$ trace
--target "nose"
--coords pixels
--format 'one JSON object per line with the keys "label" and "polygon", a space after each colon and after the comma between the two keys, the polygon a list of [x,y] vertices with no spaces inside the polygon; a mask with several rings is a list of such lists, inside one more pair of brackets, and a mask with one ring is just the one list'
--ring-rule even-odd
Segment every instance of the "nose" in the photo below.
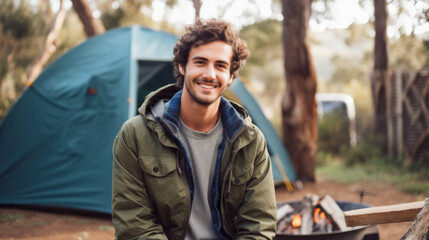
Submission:
{"label": "nose", "polygon": [[215,69],[213,65],[212,64],[208,64],[206,68],[204,70],[203,74],[203,78],[207,79],[208,80],[214,80],[216,75]]}

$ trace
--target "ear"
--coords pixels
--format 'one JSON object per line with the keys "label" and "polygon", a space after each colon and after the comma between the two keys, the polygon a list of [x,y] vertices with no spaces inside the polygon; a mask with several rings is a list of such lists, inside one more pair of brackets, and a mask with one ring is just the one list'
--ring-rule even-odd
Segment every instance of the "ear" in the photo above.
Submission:
{"label": "ear", "polygon": [[185,75],[185,71],[182,65],[180,63],[179,66],[179,72],[184,76]]}

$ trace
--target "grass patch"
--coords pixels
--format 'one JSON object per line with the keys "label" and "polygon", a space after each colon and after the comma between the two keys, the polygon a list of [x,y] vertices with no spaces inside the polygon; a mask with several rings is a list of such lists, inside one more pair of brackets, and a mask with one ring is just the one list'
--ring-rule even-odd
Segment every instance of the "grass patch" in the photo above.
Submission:
{"label": "grass patch", "polygon": [[[317,156],[317,162],[316,173],[326,179],[342,183],[350,183],[358,181],[376,182],[386,183],[397,186],[403,191],[408,193],[426,196],[429,196],[429,166],[421,161],[412,162],[399,157],[390,157],[384,154],[381,146],[384,146],[382,138],[378,137],[374,134],[368,134],[358,142],[356,146],[351,147],[346,141],[328,141],[331,137],[335,138],[335,135],[324,134],[320,134],[319,142],[319,150]],[[319,125],[319,133],[329,132],[334,132],[335,129],[328,125]]]}
{"label": "grass patch", "polygon": [[397,186],[403,191],[408,193],[426,196],[429,196],[429,175],[426,173],[429,172],[429,167],[423,166],[416,167],[416,164],[411,167],[403,163],[403,161],[396,159],[391,159],[384,157],[373,157],[361,162],[362,161],[356,162],[352,164],[343,157],[339,156],[333,156],[323,152],[318,154],[318,165],[316,169],[316,173],[326,179],[342,183],[350,183],[358,181],[380,182],[387,183]]}
{"label": "grass patch", "polygon": [[5,213],[0,214],[0,223],[11,222],[16,221],[22,218],[23,216],[20,214],[16,214],[7,212],[3,212]]}

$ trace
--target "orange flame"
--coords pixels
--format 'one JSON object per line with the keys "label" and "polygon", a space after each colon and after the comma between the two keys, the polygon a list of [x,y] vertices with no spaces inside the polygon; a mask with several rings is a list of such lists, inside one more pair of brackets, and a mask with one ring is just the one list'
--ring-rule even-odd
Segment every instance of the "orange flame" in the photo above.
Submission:
{"label": "orange flame", "polygon": [[314,222],[317,223],[318,221],[319,214],[321,210],[320,208],[316,208],[314,212]]}
{"label": "orange flame", "polygon": [[302,223],[301,222],[301,216],[299,214],[295,214],[297,215],[294,215],[293,219],[291,224],[292,224],[293,227],[300,227]]}
{"label": "orange flame", "polygon": [[316,224],[319,220],[319,216],[322,219],[326,219],[326,216],[324,212],[323,211],[322,213],[320,208],[316,208],[314,214],[314,221]]}

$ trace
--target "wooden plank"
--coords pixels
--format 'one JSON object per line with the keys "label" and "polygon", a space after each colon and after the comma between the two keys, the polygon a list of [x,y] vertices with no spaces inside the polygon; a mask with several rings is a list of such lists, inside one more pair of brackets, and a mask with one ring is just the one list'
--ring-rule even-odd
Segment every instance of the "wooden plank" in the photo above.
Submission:
{"label": "wooden plank", "polygon": [[327,214],[332,218],[334,222],[338,227],[339,229],[343,231],[347,229],[346,221],[345,221],[344,217],[344,213],[343,211],[338,205],[335,201],[330,195],[325,195],[319,204],[321,207],[325,212]]}
{"label": "wooden plank", "polygon": [[397,130],[396,128],[397,134],[397,152],[399,156],[402,156],[403,152],[403,126],[402,105],[402,100],[401,102],[402,96],[402,80],[400,71],[399,70],[396,74],[396,83],[395,81],[396,86],[396,90],[398,95],[396,101],[397,99],[396,106],[396,113],[398,118],[397,123]]}
{"label": "wooden plank", "polygon": [[394,138],[393,140],[394,135],[393,116],[393,91],[392,80],[394,79],[389,76],[391,75],[387,75],[384,79],[385,83],[385,100],[386,106],[385,104],[386,123],[387,139],[387,143],[388,155],[393,155],[394,143]]}
{"label": "wooden plank", "polygon": [[419,116],[419,112],[417,112],[417,116],[415,116],[415,113],[409,100],[407,97],[408,96],[403,96],[403,101],[405,106],[406,112],[412,119],[411,121],[417,121],[415,120],[414,119],[414,118]]}
{"label": "wooden plank", "polygon": [[404,89],[403,90],[403,94],[405,97],[408,91],[414,83],[415,82],[417,73],[415,72],[410,72],[408,76],[406,81],[406,85]]}
{"label": "wooden plank", "polygon": [[426,105],[425,100],[422,96],[420,92],[417,88],[416,86],[412,86],[412,90],[414,97],[416,97],[418,102],[420,106],[420,110],[423,111],[424,116],[425,118],[425,122],[429,122],[429,112]]}
{"label": "wooden plank", "polygon": [[412,150],[412,155],[415,156],[416,156],[417,152],[425,140],[429,135],[429,129],[425,129],[427,130],[423,132],[420,136],[418,140],[416,141]]}
{"label": "wooden plank", "polygon": [[413,221],[421,210],[424,205],[425,201],[420,201],[418,202],[406,203],[386,206],[374,207],[367,208],[348,211],[344,212],[344,215],[347,226],[356,226],[374,224],[394,223],[399,222]]}
{"label": "wooden plank", "polygon": [[429,80],[427,79],[426,78],[426,83],[424,88],[423,89],[422,94],[423,98],[427,98],[428,97],[429,89]]}

